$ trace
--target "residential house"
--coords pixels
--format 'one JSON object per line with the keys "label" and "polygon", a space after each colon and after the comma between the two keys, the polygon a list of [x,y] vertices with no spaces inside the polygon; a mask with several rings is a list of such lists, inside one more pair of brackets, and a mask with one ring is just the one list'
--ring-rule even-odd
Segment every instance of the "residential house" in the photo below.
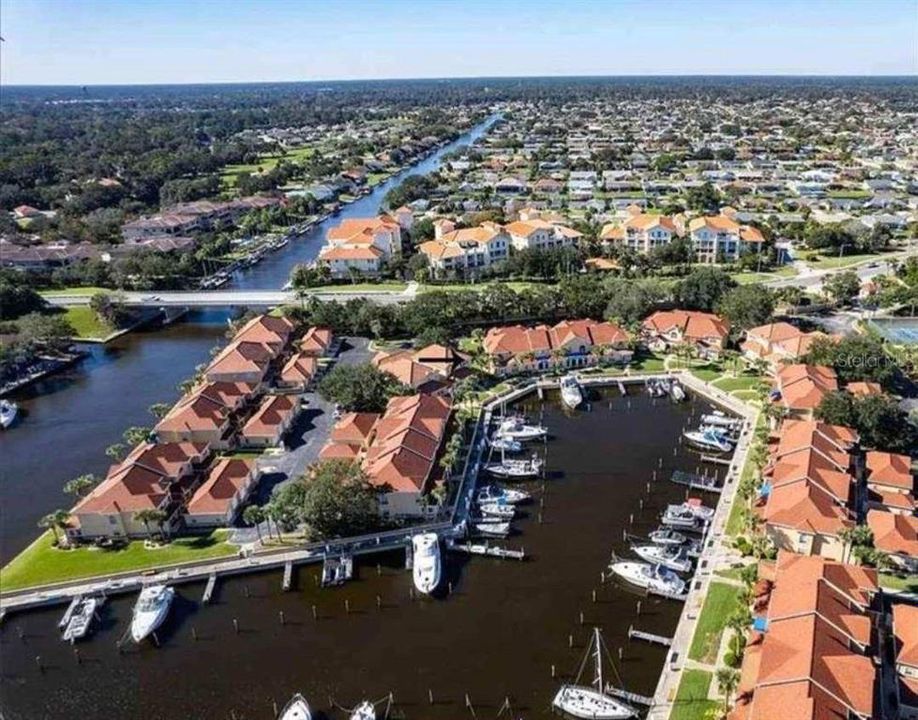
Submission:
{"label": "residential house", "polygon": [[836,375],[832,367],[803,364],[783,365],[775,374],[775,388],[772,394],[774,401],[780,404],[789,416],[801,419],[811,418],[825,396],[839,389]]}
{"label": "residential house", "polygon": [[638,213],[630,215],[621,225],[611,223],[604,226],[599,237],[603,242],[645,254],[656,248],[668,245],[678,234],[677,228],[672,218],[668,216]]}
{"label": "residential house", "polygon": [[873,533],[874,547],[887,555],[894,566],[905,572],[918,573],[918,517],[899,513],[887,512],[882,510],[872,509],[867,512],[866,523]]}
{"label": "residential house", "polygon": [[713,263],[736,260],[743,253],[752,250],[759,251],[765,239],[757,228],[746,225],[741,225],[726,215],[696,217],[689,221],[688,229],[696,262]]}
{"label": "residential house", "polygon": [[262,344],[270,349],[274,357],[278,356],[287,346],[295,327],[294,323],[288,318],[265,314],[254,317],[236,332],[233,339],[237,342],[250,342]]}
{"label": "residential house", "polygon": [[653,350],[662,352],[674,347],[685,345],[694,346],[702,356],[717,356],[723,350],[729,335],[730,325],[727,320],[715,314],[688,310],[677,309],[664,311],[656,311],[642,322],[642,332],[649,347]]}
{"label": "residential house", "polygon": [[319,460],[337,459],[358,460],[365,451],[369,443],[373,429],[380,416],[378,413],[350,412],[342,416],[333,427],[328,440],[319,453]]}
{"label": "residential house", "polygon": [[786,363],[793,363],[808,352],[815,339],[829,337],[818,331],[805,333],[787,322],[776,322],[746,330],[746,340],[740,346],[745,357],[752,361],[763,361],[767,363],[771,372],[776,372],[780,365]]}
{"label": "residential house", "polygon": [[911,458],[907,455],[876,451],[867,451],[865,461],[867,476],[867,497],[868,507],[889,512],[911,515],[915,514],[916,506],[914,495],[914,477],[911,473]]}
{"label": "residential house", "polygon": [[204,377],[211,382],[247,383],[257,387],[261,385],[276,354],[272,348],[259,342],[239,341],[234,340],[216,356],[204,371]]}
{"label": "residential house", "polygon": [[333,277],[346,277],[353,272],[371,275],[376,275],[390,258],[401,253],[402,229],[398,221],[386,214],[373,218],[352,218],[343,220],[339,225],[330,229],[326,236],[326,244],[319,253],[318,262],[327,266]]}
{"label": "residential house", "polygon": [[322,327],[310,327],[299,342],[299,351],[303,354],[319,358],[330,356],[334,351],[334,336],[331,329]]}
{"label": "residential house", "polygon": [[579,368],[598,364],[603,360],[622,363],[630,362],[633,353],[630,348],[631,338],[623,329],[609,322],[598,322],[587,319],[560,322],[552,327],[541,325],[533,327],[515,326],[491,328],[483,340],[483,347],[490,360],[490,368],[493,373],[501,375],[517,372],[537,372],[563,368]]}
{"label": "residential house", "polygon": [[525,221],[519,220],[505,226],[505,231],[509,234],[512,247],[517,250],[529,250],[533,249],[546,250],[575,246],[583,235],[577,231],[562,225],[556,225],[541,219],[534,218]]}
{"label": "residential house", "polygon": [[449,386],[451,377],[456,369],[465,362],[465,358],[450,347],[437,344],[432,344],[416,350],[408,349],[389,351],[380,351],[373,357],[372,362],[379,370],[390,373],[400,382],[422,393],[432,393]]}
{"label": "residential house", "polygon": [[428,259],[429,265],[437,276],[453,271],[464,273],[470,271],[475,272],[507,258],[512,239],[501,226],[495,223],[487,222],[478,227],[453,230],[441,234],[433,240],[422,243],[418,246],[418,251]]}
{"label": "residential house", "polygon": [[257,483],[260,474],[254,460],[241,458],[223,457],[214,464],[201,486],[196,490],[186,506],[184,521],[188,528],[222,527],[231,525],[240,508],[244,505],[252,490]]}
{"label": "residential house", "polygon": [[918,720],[918,606],[895,602],[891,607],[893,637],[895,641],[894,650],[896,654],[897,690],[900,720]]}
{"label": "residential house", "polygon": [[256,411],[243,427],[240,433],[240,443],[247,447],[277,447],[281,446],[283,438],[298,414],[300,407],[297,398],[286,395],[270,395],[265,397]]}
{"label": "residential house", "polygon": [[747,636],[735,706],[728,716],[729,720],[825,719],[866,720],[876,717],[874,707],[877,673],[870,657],[872,629],[870,607],[871,595],[879,589],[875,570],[782,551],[774,563],[761,562],[754,626]]}
{"label": "residential house", "polygon": [[234,438],[234,416],[255,396],[256,388],[252,384],[232,382],[210,382],[198,386],[182,398],[157,424],[154,429],[159,442],[170,443],[186,442],[205,443],[215,450],[231,448]]}
{"label": "residential house", "polygon": [[312,385],[317,376],[319,367],[317,356],[300,352],[291,356],[281,370],[275,383],[279,388],[295,390],[299,392],[304,392]]}

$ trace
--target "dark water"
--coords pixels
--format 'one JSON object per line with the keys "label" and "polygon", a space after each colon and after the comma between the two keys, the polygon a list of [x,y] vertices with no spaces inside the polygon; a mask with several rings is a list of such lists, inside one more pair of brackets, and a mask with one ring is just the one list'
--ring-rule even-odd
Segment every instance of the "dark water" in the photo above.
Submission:
{"label": "dark water", "polygon": [[[227,312],[193,313],[188,319],[161,331],[136,333],[102,348],[90,347],[93,356],[69,372],[33,386],[12,397],[24,411],[13,431],[0,433],[0,566],[11,559],[38,535],[37,519],[59,507],[70,507],[72,500],[60,491],[67,480],[87,472],[104,475],[110,463],[103,450],[119,440],[124,430],[133,425],[151,426],[153,419],[147,410],[153,403],[174,401],[179,396],[175,386],[192,375],[195,367],[208,359],[209,350],[222,339]],[[496,119],[495,115],[422,161],[376,187],[372,193],[345,207],[338,216],[331,217],[255,266],[238,272],[229,287],[270,289],[284,286],[294,264],[314,259],[324,241],[326,230],[346,218],[377,215],[386,192],[410,175],[435,171],[443,155],[481,136]]]}
{"label": "dark water", "polygon": [[[635,533],[649,532],[664,504],[681,499],[685,491],[667,481],[673,468],[695,471],[699,456],[677,444],[680,432],[705,406],[696,401],[677,407],[639,395],[625,400],[614,390],[588,410],[567,416],[556,403],[545,405],[545,421],[555,437],[547,444],[549,480],[526,484],[536,495],[509,546],[524,547],[531,559],[525,562],[450,556],[448,569],[453,595],[438,599],[410,600],[411,575],[401,568],[403,558],[388,556],[377,575],[376,558],[367,558],[359,565],[355,581],[341,588],[320,590],[315,586],[315,568],[299,568],[296,592],[282,593],[280,573],[226,579],[219,584],[213,605],[200,606],[201,585],[180,585],[177,603],[161,634],[161,648],[128,646],[120,655],[115,646],[128,625],[133,597],[118,598],[105,607],[105,626],[80,647],[80,665],[70,647],[57,638],[56,623],[63,608],[13,615],[0,628],[2,708],[7,720],[134,718],[180,720],[188,718],[271,720],[273,706],[299,690],[328,718],[347,717],[329,701],[351,708],[362,698],[381,698],[392,692],[404,718],[471,718],[463,703],[467,693],[479,718],[494,717],[508,696],[517,718],[548,718],[550,701],[559,683],[577,670],[593,625],[599,625],[613,656],[624,645],[624,660],[616,663],[627,689],[652,695],[665,655],[664,648],[626,641],[628,625],[666,635],[674,630],[682,606],[671,601],[648,598],[600,579],[613,551],[628,553],[621,536],[633,513]],[[538,523],[540,501],[544,501],[543,524]],[[553,663],[559,678],[550,678]],[[431,690],[436,704],[427,705]]]}
{"label": "dark water", "polygon": [[40,517],[55,508],[72,506],[73,498],[62,493],[62,486],[68,480],[85,473],[104,475],[111,461],[104,453],[105,448],[121,440],[122,431],[131,426],[150,426],[156,421],[147,408],[156,402],[172,402],[180,395],[176,385],[194,373],[195,366],[207,359],[210,348],[220,342],[226,329],[226,312],[196,313],[188,320],[157,331],[140,331],[123,337],[105,346],[83,346],[91,356],[68,370],[30,387],[13,397],[20,407],[21,416],[11,430],[0,433],[0,561],[7,562],[41,532],[35,526]]}

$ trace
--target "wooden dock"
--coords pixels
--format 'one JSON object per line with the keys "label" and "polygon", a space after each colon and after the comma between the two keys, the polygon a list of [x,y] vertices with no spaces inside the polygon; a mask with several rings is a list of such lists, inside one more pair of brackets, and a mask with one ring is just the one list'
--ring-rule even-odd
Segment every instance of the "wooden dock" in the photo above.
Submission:
{"label": "wooden dock", "polygon": [[646,632],[634,629],[633,627],[629,627],[628,634],[629,639],[636,639],[669,647],[672,643],[672,638],[667,637]]}
{"label": "wooden dock", "polygon": [[525,553],[523,549],[511,549],[485,544],[475,544],[454,543],[448,546],[449,550],[475,555],[495,557],[503,559],[525,560]]}
{"label": "wooden dock", "polygon": [[694,474],[679,470],[674,470],[670,479],[673,483],[687,487],[691,489],[718,494],[722,492],[723,488],[717,484],[717,477],[711,477]]}
{"label": "wooden dock", "polygon": [[653,698],[630,692],[607,683],[605,690],[605,694],[612,696],[630,703],[649,707],[653,705]]}
{"label": "wooden dock", "polygon": [[284,565],[284,572],[282,584],[282,590],[286,592],[290,590],[292,586],[293,566],[293,560],[287,560]]}
{"label": "wooden dock", "polygon": [[215,589],[217,578],[217,573],[211,573],[208,578],[206,586],[202,596],[201,604],[210,604]]}

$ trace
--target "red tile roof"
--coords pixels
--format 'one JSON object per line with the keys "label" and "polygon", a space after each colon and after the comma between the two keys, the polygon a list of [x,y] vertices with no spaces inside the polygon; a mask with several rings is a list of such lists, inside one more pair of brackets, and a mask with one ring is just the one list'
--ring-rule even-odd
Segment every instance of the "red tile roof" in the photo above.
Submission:
{"label": "red tile roof", "polygon": [[206,514],[226,514],[234,499],[242,490],[255,468],[254,460],[239,458],[224,457],[217,461],[211,469],[205,481],[194,494],[186,507],[189,515]]}

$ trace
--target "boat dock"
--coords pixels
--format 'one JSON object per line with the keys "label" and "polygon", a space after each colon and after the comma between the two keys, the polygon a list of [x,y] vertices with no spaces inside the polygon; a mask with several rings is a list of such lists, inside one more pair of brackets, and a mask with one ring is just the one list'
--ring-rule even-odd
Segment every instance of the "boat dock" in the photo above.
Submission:
{"label": "boat dock", "polygon": [[284,570],[282,584],[282,590],[286,592],[290,590],[292,586],[293,564],[293,560],[287,560],[284,565]]}
{"label": "boat dock", "polygon": [[636,639],[668,647],[672,644],[672,638],[667,637],[646,632],[634,629],[632,625],[628,631],[628,635],[629,639]]}
{"label": "boat dock", "polygon": [[673,483],[693,489],[717,494],[721,493],[723,488],[717,484],[717,477],[712,477],[699,475],[679,470],[674,470],[670,479]]}
{"label": "boat dock", "polygon": [[217,573],[211,573],[208,577],[207,583],[201,599],[202,604],[210,604],[215,588],[217,579]]}
{"label": "boat dock", "polygon": [[701,460],[708,463],[726,466],[730,466],[733,461],[729,458],[722,457],[706,454],[701,454]]}
{"label": "boat dock", "polygon": [[633,704],[641,705],[649,708],[653,703],[653,698],[645,696],[618,688],[608,683],[605,688],[606,694]]}
{"label": "boat dock", "polygon": [[452,543],[447,546],[449,550],[460,552],[473,555],[478,555],[494,557],[505,559],[525,560],[525,553],[523,549],[516,550],[487,544],[476,544]]}
{"label": "boat dock", "polygon": [[323,564],[321,580],[321,585],[325,587],[339,585],[353,578],[353,558],[347,554],[342,556],[326,557]]}
{"label": "boat dock", "polygon": [[647,588],[646,592],[649,595],[654,595],[673,600],[683,602],[687,599],[689,593],[678,594]]}

